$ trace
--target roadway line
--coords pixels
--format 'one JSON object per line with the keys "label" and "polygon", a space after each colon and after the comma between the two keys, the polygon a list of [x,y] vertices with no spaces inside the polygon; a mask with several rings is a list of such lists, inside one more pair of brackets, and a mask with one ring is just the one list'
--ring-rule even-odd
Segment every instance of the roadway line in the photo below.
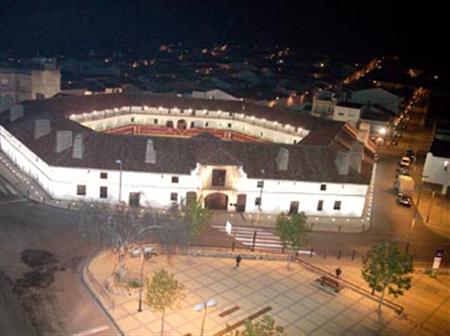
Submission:
{"label": "roadway line", "polygon": [[105,325],[98,327],[89,329],[75,334],[72,335],[74,336],[86,336],[94,334],[105,330],[109,329],[109,326]]}

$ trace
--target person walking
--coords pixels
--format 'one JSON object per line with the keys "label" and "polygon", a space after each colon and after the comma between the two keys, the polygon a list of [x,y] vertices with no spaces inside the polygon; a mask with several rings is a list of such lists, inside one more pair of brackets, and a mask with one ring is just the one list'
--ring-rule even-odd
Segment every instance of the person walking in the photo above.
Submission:
{"label": "person walking", "polygon": [[236,268],[238,268],[240,263],[242,259],[242,256],[241,258],[240,254],[236,256]]}

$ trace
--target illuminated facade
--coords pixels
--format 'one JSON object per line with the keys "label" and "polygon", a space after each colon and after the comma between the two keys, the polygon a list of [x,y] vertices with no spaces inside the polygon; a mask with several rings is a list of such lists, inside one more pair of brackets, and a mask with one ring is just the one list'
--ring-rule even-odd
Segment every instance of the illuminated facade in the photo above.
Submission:
{"label": "illuminated facade", "polygon": [[304,211],[307,215],[326,216],[362,216],[373,165],[373,152],[357,140],[355,130],[347,124],[294,114],[287,111],[240,102],[230,102],[157,96],[98,95],[100,96],[60,98],[28,103],[14,107],[0,119],[0,147],[23,171],[35,179],[53,198],[72,200],[97,200],[115,203],[121,194],[121,201],[133,206],[167,207],[190,197],[200,198],[208,208],[232,211],[277,213]]}

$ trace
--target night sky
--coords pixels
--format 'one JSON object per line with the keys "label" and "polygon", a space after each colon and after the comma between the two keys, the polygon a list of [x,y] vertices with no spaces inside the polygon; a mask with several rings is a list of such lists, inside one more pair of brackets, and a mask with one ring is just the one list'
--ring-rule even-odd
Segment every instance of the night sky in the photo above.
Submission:
{"label": "night sky", "polygon": [[447,59],[446,44],[446,11],[441,1],[422,2],[420,6],[412,1],[327,1],[323,0],[307,1],[255,1],[251,0],[231,1],[191,1],[149,0],[145,1],[65,0],[56,1],[34,0],[0,0],[0,51],[9,51],[24,55],[28,54],[53,55],[58,53],[77,54],[93,49],[101,51],[136,49],[144,52],[162,43],[183,43],[188,46],[201,46],[215,43],[266,44],[286,45],[298,50],[316,48],[324,52],[373,55],[388,53],[428,59]]}

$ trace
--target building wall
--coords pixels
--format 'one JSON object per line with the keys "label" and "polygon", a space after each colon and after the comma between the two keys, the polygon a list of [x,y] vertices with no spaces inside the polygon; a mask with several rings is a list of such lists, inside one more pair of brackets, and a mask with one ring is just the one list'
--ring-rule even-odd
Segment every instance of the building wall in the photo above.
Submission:
{"label": "building wall", "polygon": [[33,70],[11,69],[0,69],[0,100],[12,100],[12,103],[17,103],[26,100],[41,98],[49,98],[55,96],[60,90],[60,82],[61,76],[59,70]]}
{"label": "building wall", "polygon": [[[197,196],[204,198],[214,192],[220,192],[228,196],[227,211],[236,211],[235,203],[239,194],[245,194],[247,199],[245,212],[258,212],[258,206],[254,203],[257,197],[262,196],[262,211],[268,213],[288,212],[292,201],[299,201],[299,211],[305,211],[307,215],[324,216],[348,216],[361,217],[368,185],[326,183],[326,190],[321,190],[322,183],[265,179],[262,194],[258,184],[259,179],[249,179],[242,168],[233,166],[211,166],[197,165],[189,175],[178,175],[128,171],[124,162],[122,177],[121,200],[128,203],[129,193],[141,193],[140,202],[141,206],[167,207],[175,200],[171,200],[171,194],[176,192],[176,202],[180,202],[188,192],[196,192]],[[48,165],[2,127],[0,125],[0,147],[5,154],[26,173],[32,177],[53,197],[57,199],[74,200],[94,200],[114,203],[118,201],[120,184],[120,170],[103,170],[83,168],[57,167]],[[226,184],[222,187],[214,187],[210,185],[212,169],[226,169]],[[77,185],[86,185],[86,195],[77,195]],[[107,198],[100,199],[100,190],[102,186],[107,188]],[[333,210],[336,201],[341,201],[341,210]],[[317,210],[319,200],[323,200],[323,210]],[[107,178],[101,178],[101,172],[107,173]],[[174,183],[172,177],[178,177],[178,182]]]}
{"label": "building wall", "polygon": [[[445,185],[449,185],[450,175],[450,158],[446,158],[434,156],[431,152],[428,152],[426,158],[422,175],[424,176],[423,181],[436,184]],[[447,171],[445,168],[446,164],[444,163],[447,162]]]}
{"label": "building wall", "polygon": [[329,117],[333,115],[334,107],[336,105],[336,101],[335,99],[327,100],[322,100],[315,97],[313,99],[312,111],[312,115],[314,116],[323,117]]}
{"label": "building wall", "polygon": [[71,116],[71,119],[80,123],[85,126],[97,131],[104,131],[131,124],[140,125],[166,126],[167,121],[171,121],[176,128],[178,120],[184,120],[187,124],[187,128],[191,128],[191,123],[194,122],[195,127],[231,130],[242,133],[273,142],[290,144],[297,143],[307,135],[310,131],[289,125],[284,125],[277,122],[268,121],[264,119],[239,114],[235,114],[225,111],[192,110],[188,109],[183,110],[151,107],[122,107],[122,108],[100,111],[95,111]]}
{"label": "building wall", "polygon": [[361,110],[357,108],[353,108],[336,105],[334,108],[333,116],[333,120],[342,121],[346,122],[350,124],[355,127],[359,121],[360,117]]}

